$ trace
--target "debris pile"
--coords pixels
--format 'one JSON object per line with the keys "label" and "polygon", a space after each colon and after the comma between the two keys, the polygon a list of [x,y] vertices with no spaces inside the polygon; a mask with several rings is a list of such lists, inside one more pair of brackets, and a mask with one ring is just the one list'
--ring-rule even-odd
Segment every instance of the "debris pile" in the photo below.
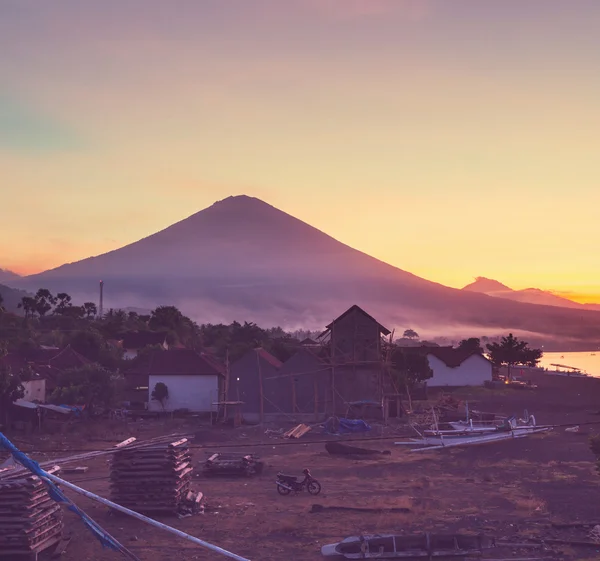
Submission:
{"label": "debris pile", "polygon": [[[62,539],[63,523],[61,506],[51,498],[44,483],[36,475],[19,479],[10,479],[0,480],[0,559],[4,557],[11,559],[25,555],[33,556],[59,543]],[[59,468],[55,468],[49,473],[56,473]]]}
{"label": "debris pile", "polygon": [[193,470],[188,440],[183,439],[176,442],[150,445],[133,449],[122,449],[115,453],[111,467],[111,501],[140,513],[149,514],[177,514],[185,504],[189,495]]}
{"label": "debris pile", "polygon": [[264,466],[263,462],[259,461],[259,457],[252,455],[245,455],[245,456],[230,454],[215,453],[210,456],[203,465],[203,473],[206,475],[234,475],[250,477],[250,476],[261,473]]}

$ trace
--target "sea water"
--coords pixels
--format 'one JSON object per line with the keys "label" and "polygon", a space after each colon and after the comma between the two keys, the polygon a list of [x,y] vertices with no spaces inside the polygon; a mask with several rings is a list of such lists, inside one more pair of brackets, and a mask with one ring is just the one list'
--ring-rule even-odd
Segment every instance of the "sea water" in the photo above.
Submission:
{"label": "sea water", "polygon": [[[583,372],[593,376],[600,377],[600,350],[595,352],[545,352],[539,364],[540,367],[546,368],[551,371],[556,370],[556,366],[551,366],[551,364],[558,364],[566,366],[578,368]],[[559,368],[559,370],[568,370],[564,368]]]}

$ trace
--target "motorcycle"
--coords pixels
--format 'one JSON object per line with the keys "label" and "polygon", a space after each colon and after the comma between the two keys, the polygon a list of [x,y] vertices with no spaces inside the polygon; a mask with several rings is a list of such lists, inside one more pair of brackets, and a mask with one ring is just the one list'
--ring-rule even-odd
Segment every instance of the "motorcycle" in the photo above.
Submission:
{"label": "motorcycle", "polygon": [[318,495],[321,491],[321,484],[313,477],[308,469],[304,469],[303,472],[304,477],[301,481],[295,476],[286,475],[281,472],[278,473],[276,482],[278,494],[285,495],[289,495],[292,491],[296,494],[305,489],[312,495]]}

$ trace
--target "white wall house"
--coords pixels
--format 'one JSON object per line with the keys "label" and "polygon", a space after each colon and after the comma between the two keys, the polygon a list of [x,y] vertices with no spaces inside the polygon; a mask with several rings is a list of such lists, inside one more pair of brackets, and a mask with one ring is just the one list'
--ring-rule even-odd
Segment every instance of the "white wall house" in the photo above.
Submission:
{"label": "white wall house", "polygon": [[46,400],[46,379],[34,379],[32,380],[23,382],[24,394],[23,400],[30,401],[30,402],[37,401],[44,403]]}
{"label": "white wall house", "polygon": [[[197,413],[205,413],[216,411],[218,407],[212,404],[220,400],[220,391],[223,387],[225,367],[212,357],[206,354],[187,349],[172,349],[162,351],[156,350],[147,356],[144,364],[137,366],[136,370],[127,371],[125,375],[132,385],[139,385],[142,377],[146,379],[148,388],[147,392],[148,407],[149,411],[174,411],[180,409],[185,409]],[[168,390],[168,397],[164,402],[164,407],[159,401],[152,399],[152,393],[158,383],[164,383]]]}
{"label": "white wall house", "polygon": [[158,401],[151,399],[151,394],[157,383],[162,382],[168,387],[169,396],[165,403],[165,411],[174,411],[180,409],[187,409],[193,412],[205,412],[216,411],[217,407],[211,404],[219,400],[219,376],[215,375],[150,375],[149,380],[149,411],[162,411],[163,407]]}
{"label": "white wall house", "polygon": [[427,354],[429,365],[433,372],[433,377],[427,380],[427,387],[460,386],[483,386],[486,382],[492,380],[492,363],[479,353],[465,353],[457,349],[445,348],[441,348],[438,350],[434,350]]}

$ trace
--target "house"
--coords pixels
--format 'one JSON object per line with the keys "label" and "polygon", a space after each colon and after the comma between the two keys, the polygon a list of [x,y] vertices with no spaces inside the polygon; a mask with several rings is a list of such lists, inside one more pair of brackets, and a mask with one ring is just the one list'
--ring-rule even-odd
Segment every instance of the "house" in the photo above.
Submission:
{"label": "house", "polygon": [[[163,351],[156,350],[148,354],[141,363],[124,373],[129,388],[143,388],[149,411],[173,411],[185,409],[197,413],[205,413],[217,411],[216,403],[220,401],[223,389],[226,369],[220,362],[210,355],[188,349],[171,349]],[[158,383],[166,384],[168,391],[168,397],[163,404],[151,398],[152,392]]]}
{"label": "house", "polygon": [[25,400],[44,402],[55,389],[60,375],[63,371],[74,368],[79,368],[92,362],[76,351],[69,344],[62,349],[49,347],[43,347],[20,352],[14,352],[0,358],[0,362],[9,367],[14,372],[20,372],[27,369],[32,377],[30,381],[24,383],[26,395]]}
{"label": "house", "polygon": [[125,333],[121,338],[119,346],[124,350],[123,359],[132,359],[136,357],[141,349],[153,346],[159,346],[168,351],[169,347],[167,340],[167,334],[164,332],[140,331],[133,331]]}
{"label": "house", "polygon": [[277,376],[282,364],[278,359],[262,348],[257,348],[249,351],[236,361],[230,365],[229,378],[227,393],[227,400],[231,402],[243,402],[240,406],[242,417],[245,421],[252,422],[264,420],[266,416],[276,415],[282,408],[287,409],[285,402],[288,398],[287,389],[278,382]]}
{"label": "house", "polygon": [[449,347],[438,347],[425,350],[429,365],[433,372],[433,376],[427,382],[427,387],[435,387],[482,386],[487,382],[492,380],[492,363],[484,356],[478,352]]}
{"label": "house", "polygon": [[[366,405],[376,409],[384,416],[384,403],[386,394],[396,396],[398,392],[389,373],[385,367],[382,350],[382,338],[392,333],[361,308],[355,304],[327,326],[325,332],[320,335],[318,339],[329,348],[329,360],[331,368],[330,412],[337,415],[346,415],[351,407],[360,404],[363,410]],[[370,410],[369,415],[375,413]]]}

